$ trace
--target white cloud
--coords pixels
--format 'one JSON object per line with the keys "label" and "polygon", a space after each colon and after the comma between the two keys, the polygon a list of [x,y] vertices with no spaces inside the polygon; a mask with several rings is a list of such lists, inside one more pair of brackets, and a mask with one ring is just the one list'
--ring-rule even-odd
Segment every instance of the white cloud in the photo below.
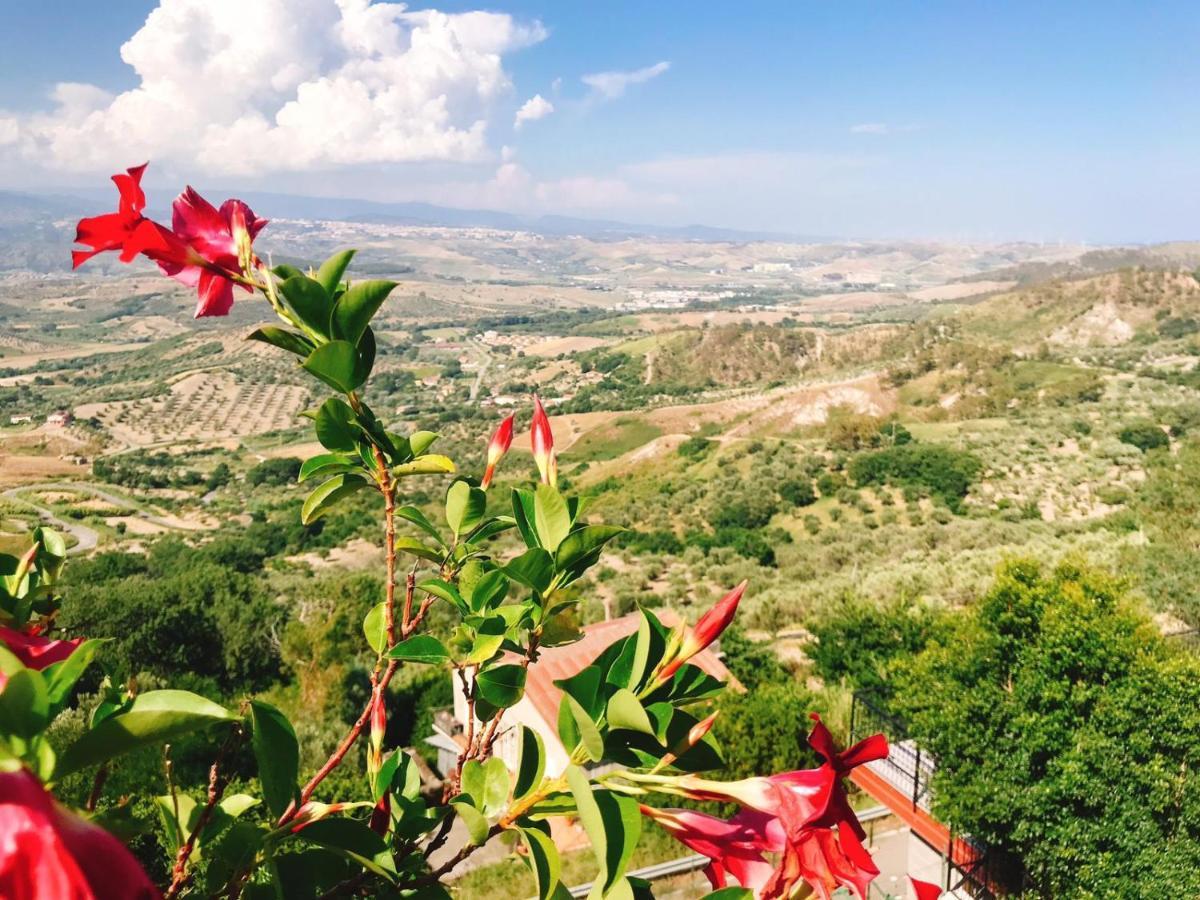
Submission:
{"label": "white cloud", "polygon": [[266,172],[320,170],[352,165],[424,161],[478,161],[489,156],[485,130],[495,102],[511,90],[504,55],[544,40],[547,33],[540,23],[522,24],[506,14],[483,12],[448,14],[433,10],[409,10],[405,4],[349,0],[162,0],[120,52],[140,78],[138,87],[114,96],[92,85],[61,84],[53,91],[54,109],[42,114],[0,117],[0,142],[14,143],[22,155],[53,169],[109,171],[151,158],[213,175],[252,175]]}
{"label": "white cloud", "polygon": [[646,82],[666,72],[670,66],[669,62],[661,61],[653,65],[630,71],[610,71],[583,75],[581,79],[584,84],[591,88],[594,96],[609,100],[618,98],[623,95],[629,86]]}
{"label": "white cloud", "polygon": [[863,134],[884,135],[889,134],[891,130],[886,123],[862,123],[851,126],[850,132],[856,134]]}
{"label": "white cloud", "polygon": [[554,112],[554,107],[552,103],[544,98],[539,94],[535,94],[522,105],[517,111],[514,122],[514,127],[518,129],[527,121],[536,121]]}

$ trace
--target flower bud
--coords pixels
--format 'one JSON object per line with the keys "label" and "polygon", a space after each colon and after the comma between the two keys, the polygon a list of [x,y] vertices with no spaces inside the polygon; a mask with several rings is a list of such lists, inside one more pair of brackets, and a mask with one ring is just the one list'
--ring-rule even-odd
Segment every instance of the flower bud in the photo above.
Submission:
{"label": "flower bud", "polygon": [[541,482],[555,487],[557,481],[557,464],[553,436],[548,418],[538,396],[534,394],[534,412],[531,427],[531,443],[534,459],[539,471]]}
{"label": "flower bud", "polygon": [[660,678],[666,680],[673,676],[685,662],[710,645],[720,636],[733,619],[748,582],[743,581],[708,610],[686,634],[676,657],[661,671]]}
{"label": "flower bud", "polygon": [[510,448],[513,438],[514,415],[510,415],[500,423],[491,436],[487,450],[487,466],[481,484],[482,490],[487,490],[493,479],[495,468]]}
{"label": "flower bud", "polygon": [[720,712],[716,711],[700,721],[689,730],[686,740],[686,746],[689,748],[694,746],[704,739],[711,729]]}
{"label": "flower bud", "polygon": [[368,758],[368,769],[373,774],[378,772],[382,765],[382,751],[386,728],[386,709],[382,692],[377,692],[372,705],[370,717],[370,724]]}

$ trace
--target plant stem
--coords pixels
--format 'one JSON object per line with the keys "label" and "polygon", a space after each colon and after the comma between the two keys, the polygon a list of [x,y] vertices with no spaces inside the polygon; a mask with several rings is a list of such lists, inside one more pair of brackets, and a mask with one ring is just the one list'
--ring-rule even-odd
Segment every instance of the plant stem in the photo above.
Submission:
{"label": "plant stem", "polygon": [[241,736],[242,732],[240,727],[236,727],[219,750],[210,768],[206,805],[202,809],[192,830],[177,852],[171,884],[164,895],[164,900],[173,900],[186,884],[190,876],[188,864],[200,835],[209,822],[229,780],[228,775],[221,775],[220,766],[227,753]]}

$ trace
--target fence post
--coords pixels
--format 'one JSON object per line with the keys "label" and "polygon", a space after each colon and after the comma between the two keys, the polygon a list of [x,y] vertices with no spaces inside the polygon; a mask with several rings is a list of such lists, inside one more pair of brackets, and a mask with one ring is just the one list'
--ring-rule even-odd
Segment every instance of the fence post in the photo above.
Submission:
{"label": "fence post", "polygon": [[918,802],[920,787],[921,763],[921,749],[919,743],[916,746],[916,763],[913,778],[912,801],[914,810],[918,809]]}

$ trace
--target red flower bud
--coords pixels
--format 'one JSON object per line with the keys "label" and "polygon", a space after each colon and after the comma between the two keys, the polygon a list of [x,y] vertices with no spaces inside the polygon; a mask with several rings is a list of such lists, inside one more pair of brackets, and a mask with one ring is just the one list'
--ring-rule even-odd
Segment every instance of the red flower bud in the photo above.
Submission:
{"label": "red flower bud", "polygon": [[690,729],[687,738],[687,745],[689,748],[695,745],[704,739],[711,729],[720,712],[716,711],[711,714],[707,717],[699,722]]}
{"label": "red flower bud", "polygon": [[557,465],[553,435],[548,418],[538,396],[534,394],[534,412],[531,427],[531,443],[534,459],[543,483],[553,486],[557,484]]}
{"label": "red flower bud", "polygon": [[382,747],[387,724],[385,702],[381,693],[377,693],[372,708],[370,720],[370,742],[377,747]]}
{"label": "red flower bud", "polygon": [[500,423],[491,436],[487,450],[487,466],[481,484],[482,489],[487,490],[493,479],[495,468],[510,448],[513,438],[514,415],[510,415]]}
{"label": "red flower bud", "polygon": [[673,676],[685,662],[710,645],[720,636],[733,619],[748,582],[743,581],[708,610],[693,627],[686,633],[676,658],[663,669],[660,677],[665,680]]}

